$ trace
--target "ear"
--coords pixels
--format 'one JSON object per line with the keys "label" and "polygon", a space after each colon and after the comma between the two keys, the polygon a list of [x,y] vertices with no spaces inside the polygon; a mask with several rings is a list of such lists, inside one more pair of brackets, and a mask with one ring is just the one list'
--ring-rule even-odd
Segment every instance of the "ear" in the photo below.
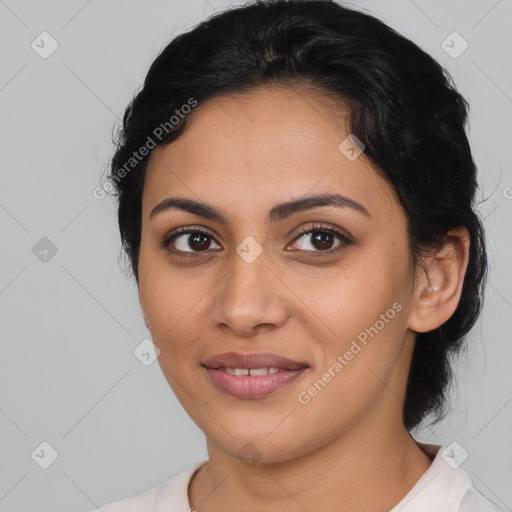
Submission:
{"label": "ear", "polygon": [[441,247],[420,258],[416,271],[416,276],[413,305],[409,318],[408,328],[416,332],[427,332],[437,328],[449,319],[456,309],[460,299],[465,274],[469,258],[470,237],[467,228],[463,226],[459,226],[448,233],[444,242]]}

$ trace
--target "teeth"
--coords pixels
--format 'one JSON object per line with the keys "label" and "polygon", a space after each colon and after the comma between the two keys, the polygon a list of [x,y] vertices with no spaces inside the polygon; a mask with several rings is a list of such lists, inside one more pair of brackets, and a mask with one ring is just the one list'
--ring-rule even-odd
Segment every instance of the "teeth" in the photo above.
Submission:
{"label": "teeth", "polygon": [[257,369],[250,369],[250,375],[255,375],[260,376],[269,374],[268,373],[268,369],[266,368],[259,368]]}
{"label": "teeth", "polygon": [[225,368],[226,372],[232,375],[241,376],[253,375],[254,376],[263,376],[269,374],[274,374],[279,372],[279,368],[271,367],[269,368],[256,368],[252,369],[242,368]]}

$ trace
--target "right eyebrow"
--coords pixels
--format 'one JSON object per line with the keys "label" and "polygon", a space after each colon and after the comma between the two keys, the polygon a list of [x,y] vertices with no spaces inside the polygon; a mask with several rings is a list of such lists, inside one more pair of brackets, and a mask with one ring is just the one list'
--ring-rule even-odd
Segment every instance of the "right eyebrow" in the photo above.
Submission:
{"label": "right eyebrow", "polygon": [[[268,219],[270,223],[275,223],[284,219],[295,213],[319,207],[332,206],[340,208],[350,208],[370,218],[371,216],[367,209],[361,204],[345,196],[338,194],[316,194],[297,199],[293,199],[275,206],[268,212]],[[180,210],[206,218],[218,221],[226,225],[229,224],[226,213],[222,210],[210,204],[186,198],[172,197],[164,200],[154,207],[151,211],[149,217],[150,219],[159,213],[174,209]]]}

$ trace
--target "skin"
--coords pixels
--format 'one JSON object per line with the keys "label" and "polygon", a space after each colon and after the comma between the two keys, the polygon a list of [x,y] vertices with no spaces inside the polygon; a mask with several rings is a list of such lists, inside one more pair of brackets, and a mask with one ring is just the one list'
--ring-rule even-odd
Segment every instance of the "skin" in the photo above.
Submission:
{"label": "skin", "polygon": [[[348,135],[324,96],[302,87],[274,87],[212,99],[192,111],[186,132],[171,145],[154,150],[149,162],[143,195],[139,278],[140,304],[148,319],[153,341],[160,351],[159,364],[169,384],[188,414],[205,434],[210,462],[195,474],[188,491],[191,506],[199,512],[232,511],[232,503],[243,504],[244,512],[297,511],[389,510],[404,497],[430,465],[430,461],[405,430],[402,419],[403,400],[416,332],[431,331],[449,318],[458,305],[468,258],[469,236],[464,227],[453,231],[440,251],[426,254],[415,268],[410,264],[405,215],[389,183],[382,179],[363,155],[350,162],[337,147]],[[201,362],[212,355],[228,351],[248,353],[273,352],[310,365],[300,379],[260,399],[239,399],[223,393],[212,384]],[[365,328],[369,328],[398,301],[402,309],[310,402],[304,405],[296,397],[319,379]],[[294,214],[271,225],[266,214],[275,205],[310,194],[335,192],[364,205],[370,216],[346,207],[323,206]],[[224,210],[228,224],[176,209],[163,211],[149,219],[151,209],[168,197],[191,198]],[[184,234],[168,247],[195,255],[183,258],[160,247],[165,235],[175,228],[200,226],[210,232],[210,248],[203,252],[188,245],[190,235]],[[336,227],[352,235],[352,244],[345,245],[335,236],[327,247],[340,249],[332,255],[314,257],[322,251],[309,233],[298,239],[300,227]],[[250,264],[235,250],[250,235],[262,247],[262,253]],[[245,461],[238,453],[249,441],[258,450],[252,464]]]}

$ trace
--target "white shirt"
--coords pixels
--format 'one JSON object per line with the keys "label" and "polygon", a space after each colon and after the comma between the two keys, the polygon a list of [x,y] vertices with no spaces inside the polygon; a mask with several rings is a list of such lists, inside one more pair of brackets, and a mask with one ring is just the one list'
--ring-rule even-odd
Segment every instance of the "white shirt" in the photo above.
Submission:
{"label": "white shirt", "polygon": [[[400,502],[392,508],[390,512],[505,512],[485,497],[474,487],[467,473],[459,467],[452,468],[442,456],[441,446],[417,443],[433,460],[429,468]],[[135,496],[116,501],[100,508],[102,512],[190,512],[191,508],[188,499],[188,487],[193,475],[208,461],[202,461],[195,464],[161,484]],[[101,512],[96,508],[90,512]]]}

